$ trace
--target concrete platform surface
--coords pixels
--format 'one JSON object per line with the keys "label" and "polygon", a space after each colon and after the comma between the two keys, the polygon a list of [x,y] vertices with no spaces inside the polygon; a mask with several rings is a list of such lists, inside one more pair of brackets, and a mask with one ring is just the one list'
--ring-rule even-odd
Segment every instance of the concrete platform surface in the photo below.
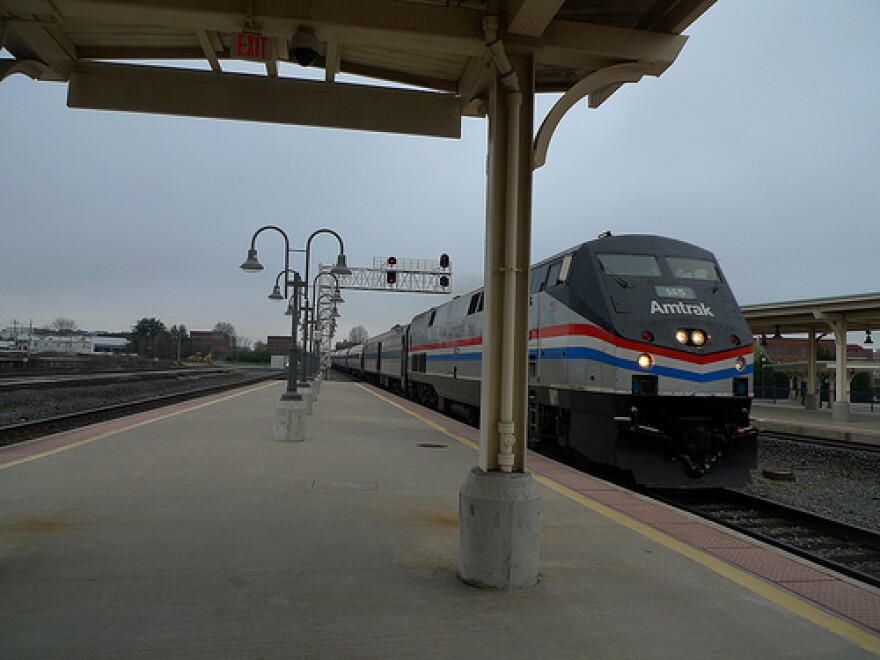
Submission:
{"label": "concrete platform surface", "polygon": [[781,400],[775,403],[763,400],[752,402],[752,421],[761,431],[806,435],[833,441],[863,444],[872,447],[880,447],[880,406],[873,406],[875,412],[870,412],[866,405],[861,405],[851,413],[849,421],[844,422],[832,419],[832,411],[829,407],[816,410],[807,410],[797,401]]}
{"label": "concrete platform surface", "polygon": [[[325,381],[301,444],[272,440],[273,411],[284,384],[264,385],[0,451],[0,658],[726,658],[862,658],[880,654],[878,594],[867,592],[863,623],[846,618],[655,530],[682,526],[680,516],[604,486],[590,485],[544,458],[541,462],[542,514],[540,583],[523,592],[486,591],[467,587],[456,578],[458,491],[478,457],[467,438],[427,415],[417,416],[357,383]],[[797,584],[832,583],[797,563]],[[631,516],[648,507],[660,521],[653,533]],[[734,538],[731,552],[748,553],[753,544]],[[707,536],[718,531],[690,520]]]}

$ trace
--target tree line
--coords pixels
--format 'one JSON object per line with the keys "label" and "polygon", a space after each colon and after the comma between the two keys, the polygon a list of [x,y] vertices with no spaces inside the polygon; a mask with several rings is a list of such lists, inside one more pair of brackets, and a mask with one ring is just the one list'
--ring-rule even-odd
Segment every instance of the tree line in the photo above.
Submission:
{"label": "tree line", "polygon": [[[176,360],[184,360],[197,355],[188,329],[183,324],[167,327],[161,320],[154,317],[143,317],[132,328],[130,338],[130,352],[146,358]],[[267,346],[260,341],[253,345],[249,338],[238,335],[233,325],[227,322],[217,322],[212,331],[225,336],[231,352],[226,359],[250,362],[269,362],[270,358]],[[207,357],[202,354],[197,357]]]}

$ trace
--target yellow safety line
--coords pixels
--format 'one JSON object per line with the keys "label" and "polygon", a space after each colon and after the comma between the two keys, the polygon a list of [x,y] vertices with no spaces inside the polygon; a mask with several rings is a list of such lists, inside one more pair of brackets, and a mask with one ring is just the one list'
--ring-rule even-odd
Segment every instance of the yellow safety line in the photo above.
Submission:
{"label": "yellow safety line", "polygon": [[[703,566],[735,583],[805,619],[853,642],[871,652],[880,654],[880,636],[860,627],[800,598],[783,589],[711,555],[676,539],[640,521],[587,497],[582,494],[544,476],[533,473],[534,479],[551,490],[588,509]],[[476,444],[447,430],[436,423],[382,395],[360,384],[359,387],[468,447],[479,449]]]}
{"label": "yellow safety line", "polygon": [[116,429],[50,450],[22,458],[8,463],[0,464],[0,470],[23,464],[91,443],[124,432],[185,413],[193,411],[241,396],[248,393],[278,384],[270,381],[270,383],[225,396],[219,399],[195,405],[191,407],[176,411]]}

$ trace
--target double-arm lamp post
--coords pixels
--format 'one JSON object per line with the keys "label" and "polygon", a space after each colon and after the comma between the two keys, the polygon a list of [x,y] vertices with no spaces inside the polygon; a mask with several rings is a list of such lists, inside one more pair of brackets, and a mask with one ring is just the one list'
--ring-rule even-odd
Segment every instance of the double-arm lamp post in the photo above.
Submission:
{"label": "double-arm lamp post", "polygon": [[[338,290],[339,283],[338,277],[352,274],[347,265],[343,240],[337,232],[327,228],[322,228],[313,232],[309,237],[306,244],[306,256],[305,283],[309,282],[311,244],[313,239],[320,234],[326,233],[331,234],[336,238],[339,244],[339,252],[336,265],[329,271],[336,280]],[[304,346],[306,353],[306,369],[307,377],[313,376],[309,357],[310,353],[309,348],[312,342],[313,334],[314,308],[309,306],[308,293],[306,289],[305,312],[305,329]],[[314,283],[313,281],[313,305],[315,304]]]}
{"label": "double-arm lamp post", "polygon": [[[263,232],[269,230],[275,231],[283,237],[285,245],[284,258],[284,269],[276,278],[275,286],[269,298],[274,300],[289,299],[289,310],[293,316],[292,320],[291,343],[288,373],[288,388],[281,400],[298,400],[302,397],[297,392],[296,327],[301,310],[304,316],[303,346],[304,350],[304,369],[306,378],[310,376],[309,351],[308,347],[311,340],[310,333],[309,304],[307,284],[309,276],[311,242],[320,233],[331,233],[337,238],[340,248],[336,265],[329,271],[335,276],[351,274],[347,265],[342,238],[334,230],[323,228],[315,231],[308,238],[305,249],[291,249],[288,234],[278,226],[268,225],[258,229],[252,236],[246,260],[240,265],[245,272],[259,272],[264,268],[257,258],[256,239]],[[305,280],[301,279],[298,272],[290,269],[290,253],[305,251],[306,257]],[[284,278],[283,295],[279,284],[282,274]],[[304,300],[304,305],[300,307],[300,291]]]}
{"label": "double-arm lamp post", "polygon": [[[317,370],[320,370],[320,351],[314,339],[314,330],[321,328],[321,311],[320,303],[325,303],[332,308],[330,316],[334,321],[338,314],[336,306],[344,302],[340,292],[340,288],[338,276],[332,270],[328,272],[320,272],[313,278],[312,287],[312,297],[314,308],[314,318],[311,324],[313,335],[312,343],[314,347],[314,351],[318,365]],[[334,280],[334,285],[331,293],[319,293],[324,286],[319,286],[321,277],[330,277]]]}
{"label": "double-arm lamp post", "polygon": [[319,334],[321,344],[316,339],[316,351],[318,368],[323,369],[328,366],[325,360],[328,356],[332,339],[335,335],[337,321],[339,314],[336,304],[330,301],[330,294],[324,294],[319,297],[318,301],[317,316],[315,325],[315,329]]}
{"label": "double-arm lamp post", "polygon": [[[246,261],[241,264],[241,269],[252,274],[263,270],[263,265],[259,262],[255,245],[257,237],[264,231],[271,230],[280,234],[283,238],[285,243],[284,260],[284,269],[277,275],[273,291],[268,297],[273,300],[289,299],[289,309],[292,309],[291,336],[288,363],[288,380],[287,389],[280,399],[296,401],[302,400],[302,396],[297,390],[298,373],[297,364],[297,326],[299,315],[299,298],[301,291],[306,287],[298,272],[289,268],[291,250],[288,236],[280,227],[270,225],[262,227],[256,231],[252,237]],[[284,291],[283,296],[280,289],[279,279],[284,276]]]}

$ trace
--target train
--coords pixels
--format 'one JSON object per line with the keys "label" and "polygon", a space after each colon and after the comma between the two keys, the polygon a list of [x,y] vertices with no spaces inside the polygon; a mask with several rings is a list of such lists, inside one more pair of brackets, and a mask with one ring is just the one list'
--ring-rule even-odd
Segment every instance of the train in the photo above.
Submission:
{"label": "train", "polygon": [[[727,488],[747,484],[757,463],[757,431],[750,419],[754,369],[752,333],[712,252],[681,240],[651,235],[612,235],[608,233],[536,263],[530,270],[528,369],[528,439],[530,446],[544,445],[628,475],[637,484],[651,488]],[[439,411],[457,413],[475,424],[479,419],[484,291],[479,289],[432,308],[360,344],[331,353],[333,367],[392,390]]]}

